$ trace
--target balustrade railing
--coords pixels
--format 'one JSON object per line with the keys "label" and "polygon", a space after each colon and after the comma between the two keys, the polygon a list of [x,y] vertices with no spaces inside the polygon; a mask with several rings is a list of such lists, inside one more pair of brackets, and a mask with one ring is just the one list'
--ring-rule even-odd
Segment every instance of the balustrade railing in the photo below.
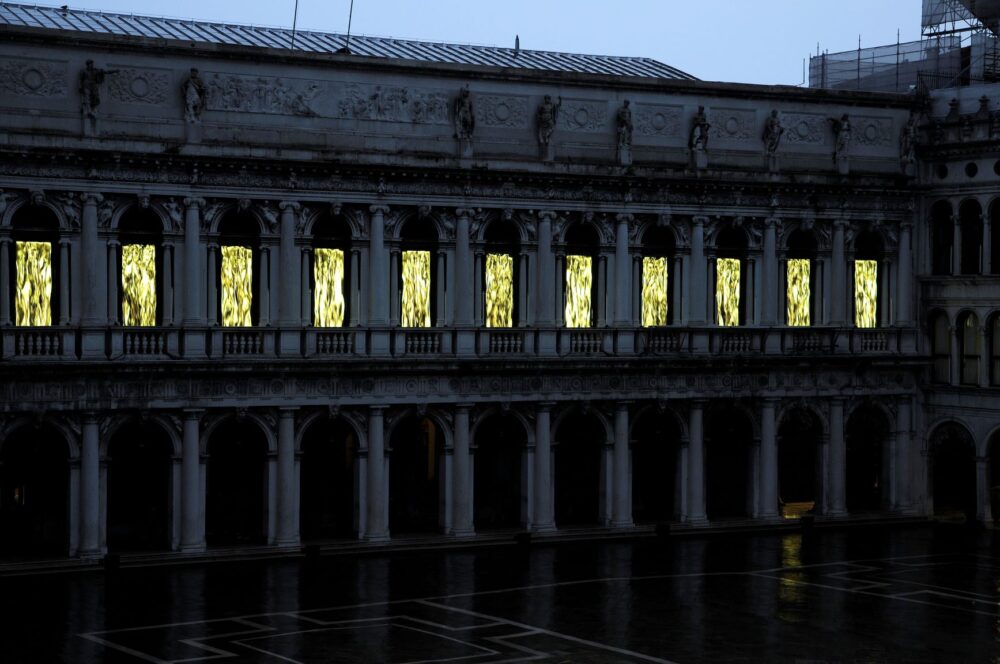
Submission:
{"label": "balustrade railing", "polygon": [[71,354],[72,349],[66,349],[67,343],[72,337],[72,333],[59,328],[15,328],[12,335],[13,339],[13,355],[39,358],[45,358],[49,357],[56,358]]}
{"label": "balustrade railing", "polygon": [[315,354],[320,355],[348,355],[354,353],[354,332],[349,330],[338,330],[336,331],[316,331],[314,334],[314,342],[311,346]]}
{"label": "balustrade railing", "polygon": [[161,328],[126,328],[121,331],[121,352],[128,356],[162,356],[168,354],[168,332]]}
{"label": "balustrade railing", "polygon": [[[242,329],[227,329],[222,331],[222,352],[224,356],[258,356],[273,353],[274,349],[273,338],[273,333],[269,331],[244,328]],[[267,343],[270,338],[271,343]]]}

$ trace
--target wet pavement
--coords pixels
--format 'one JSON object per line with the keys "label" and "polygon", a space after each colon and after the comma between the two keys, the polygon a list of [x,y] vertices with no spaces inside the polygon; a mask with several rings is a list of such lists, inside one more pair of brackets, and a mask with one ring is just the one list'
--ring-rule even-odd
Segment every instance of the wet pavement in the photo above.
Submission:
{"label": "wet pavement", "polygon": [[124,569],[110,573],[70,573],[0,578],[4,614],[0,631],[0,662],[25,662],[433,662],[551,661],[556,662],[977,662],[1000,663],[1000,560],[994,534],[941,527],[888,531],[869,529],[809,534],[788,534],[498,547],[466,551],[402,552],[381,556],[317,558]]}

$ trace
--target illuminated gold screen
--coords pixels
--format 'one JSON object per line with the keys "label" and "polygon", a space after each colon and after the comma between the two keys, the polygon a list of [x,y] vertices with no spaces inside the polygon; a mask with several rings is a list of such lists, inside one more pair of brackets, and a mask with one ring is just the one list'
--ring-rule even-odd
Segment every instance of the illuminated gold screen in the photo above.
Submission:
{"label": "illuminated gold screen", "polygon": [[344,276],[344,253],[341,249],[317,248],[314,254],[314,276],[315,288],[314,295],[315,327],[340,327],[344,325],[345,309],[345,301],[343,288]]}
{"label": "illuminated gold screen", "polygon": [[154,245],[125,244],[122,248],[122,321],[124,326],[154,326],[156,322],[156,254]]}
{"label": "illuminated gold screen", "polygon": [[431,255],[429,251],[403,251],[402,256],[402,276],[403,284],[401,298],[402,319],[401,323],[403,327],[430,327],[431,323],[430,310],[431,274],[430,267]]}
{"label": "illuminated gold screen", "polygon": [[644,327],[664,326],[668,325],[668,267],[666,258],[643,257],[642,286],[642,323]]}
{"label": "illuminated gold screen", "polygon": [[47,242],[29,242],[17,241],[16,246],[16,275],[15,322],[17,326],[50,326],[52,322],[51,301],[52,276],[51,253],[51,244]]}
{"label": "illuminated gold screen", "polygon": [[877,273],[878,265],[876,260],[855,260],[855,325],[859,328],[872,328],[877,327],[877,296],[878,284]]}
{"label": "illuminated gold screen", "polygon": [[222,286],[222,325],[226,327],[248,327],[252,325],[251,316],[252,292],[252,263],[253,253],[251,248],[238,246],[221,246],[222,260],[221,282]]}
{"label": "illuminated gold screen", "polygon": [[807,259],[789,259],[787,263],[787,290],[786,294],[787,300],[787,325],[792,326],[807,326],[811,325],[810,314],[811,295],[810,290],[810,281],[811,261]]}
{"label": "illuminated gold screen", "polygon": [[591,326],[592,259],[588,256],[568,255],[566,259],[566,292],[565,319],[567,328],[586,328]]}
{"label": "illuminated gold screen", "polygon": [[486,254],[486,327],[493,328],[506,328],[513,327],[513,301],[514,297],[513,282],[513,257],[508,254]]}
{"label": "illuminated gold screen", "polygon": [[717,318],[719,326],[736,326],[740,325],[739,316],[740,283],[741,273],[741,265],[739,259],[719,258],[717,262],[717,279],[716,288]]}

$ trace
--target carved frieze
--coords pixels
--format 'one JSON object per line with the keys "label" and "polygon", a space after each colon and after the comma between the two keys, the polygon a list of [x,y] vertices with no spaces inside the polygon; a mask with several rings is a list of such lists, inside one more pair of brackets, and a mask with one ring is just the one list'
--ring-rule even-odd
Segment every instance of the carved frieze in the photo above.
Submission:
{"label": "carved frieze", "polygon": [[524,128],[528,126],[528,101],[527,97],[493,95],[477,95],[475,99],[477,122],[489,127]]}
{"label": "carved frieze", "polygon": [[337,106],[337,117],[348,119],[400,122],[408,122],[420,124],[450,124],[449,115],[450,98],[447,93],[424,90],[413,90],[401,87],[383,86],[349,85],[344,89],[343,94]]}
{"label": "carved frieze", "polygon": [[560,128],[572,131],[599,132],[604,131],[608,125],[608,114],[606,102],[566,99],[560,108],[559,115],[559,124]]}
{"label": "carved frieze", "polygon": [[636,107],[636,121],[635,126],[638,133],[645,136],[652,136],[675,137],[680,135],[680,127],[683,110],[682,106],[667,106],[639,104]]}
{"label": "carved frieze", "polygon": [[34,60],[11,59],[0,63],[0,90],[20,96],[51,97],[65,96],[67,92],[67,76],[65,63]]}
{"label": "carved frieze", "polygon": [[829,123],[825,116],[817,114],[795,113],[782,114],[783,124],[786,130],[782,136],[789,144],[823,145],[826,144],[829,131]]}
{"label": "carved frieze", "polygon": [[115,71],[108,79],[108,90],[111,97],[120,102],[138,104],[159,104],[167,99],[169,87],[169,73],[162,70],[131,68],[116,66]]}
{"label": "carved frieze", "polygon": [[223,111],[237,111],[314,117],[318,114],[311,105],[320,93],[320,87],[317,83],[308,81],[287,81],[281,78],[228,75],[215,73],[209,82],[206,108],[210,110]]}
{"label": "carved frieze", "polygon": [[893,131],[893,121],[889,118],[884,118],[857,116],[852,116],[851,120],[852,126],[852,138],[855,145],[866,147],[892,147],[896,141],[896,136]]}
{"label": "carved frieze", "polygon": [[748,141],[756,136],[755,126],[756,122],[754,110],[737,109],[713,108],[710,115],[711,135],[713,139],[736,141]]}

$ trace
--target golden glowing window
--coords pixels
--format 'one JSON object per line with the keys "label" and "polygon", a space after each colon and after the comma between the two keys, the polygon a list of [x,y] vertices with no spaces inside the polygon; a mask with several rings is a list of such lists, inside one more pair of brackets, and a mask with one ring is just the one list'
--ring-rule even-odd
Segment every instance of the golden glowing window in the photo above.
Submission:
{"label": "golden glowing window", "polygon": [[787,287],[786,293],[787,305],[787,326],[811,326],[811,320],[811,288],[810,283],[811,263],[810,259],[789,259],[787,263],[786,275]]}
{"label": "golden glowing window", "polygon": [[568,255],[566,259],[566,285],[565,324],[567,328],[586,328],[591,326],[592,317],[591,312],[591,296],[593,279],[592,274],[592,258],[588,256]]}
{"label": "golden glowing window", "polygon": [[874,260],[855,260],[855,326],[859,328],[872,328],[877,327],[877,319],[878,263]]}
{"label": "golden glowing window", "polygon": [[402,283],[401,303],[402,315],[401,326],[414,328],[431,326],[430,305],[431,281],[431,255],[429,251],[402,251]]}
{"label": "golden glowing window", "polygon": [[740,322],[739,310],[740,300],[740,293],[741,265],[739,259],[725,258],[717,258],[716,290],[717,320],[719,326],[739,326]]}
{"label": "golden glowing window", "polygon": [[514,297],[513,278],[513,257],[508,254],[486,254],[486,289],[485,296],[486,318],[486,328],[508,328],[513,327],[513,301]]}
{"label": "golden glowing window", "polygon": [[642,284],[642,323],[643,327],[667,326],[668,322],[668,267],[666,258],[643,257]]}
{"label": "golden glowing window", "polygon": [[253,253],[251,248],[239,246],[221,246],[222,260],[221,282],[222,286],[222,325],[226,327],[248,327],[252,325],[251,315],[252,293],[252,263]]}
{"label": "golden glowing window", "polygon": [[124,326],[154,326],[156,322],[156,306],[157,302],[156,285],[156,254],[154,245],[128,244],[122,246],[122,321]]}
{"label": "golden glowing window", "polygon": [[47,242],[31,242],[17,241],[16,246],[16,277],[15,322],[17,326],[50,326],[52,322],[51,301],[52,277],[51,244]]}
{"label": "golden glowing window", "polygon": [[340,327],[344,325],[345,311],[345,302],[343,286],[344,278],[344,253],[341,249],[317,248],[314,253],[314,280],[315,286],[314,295],[315,327]]}

